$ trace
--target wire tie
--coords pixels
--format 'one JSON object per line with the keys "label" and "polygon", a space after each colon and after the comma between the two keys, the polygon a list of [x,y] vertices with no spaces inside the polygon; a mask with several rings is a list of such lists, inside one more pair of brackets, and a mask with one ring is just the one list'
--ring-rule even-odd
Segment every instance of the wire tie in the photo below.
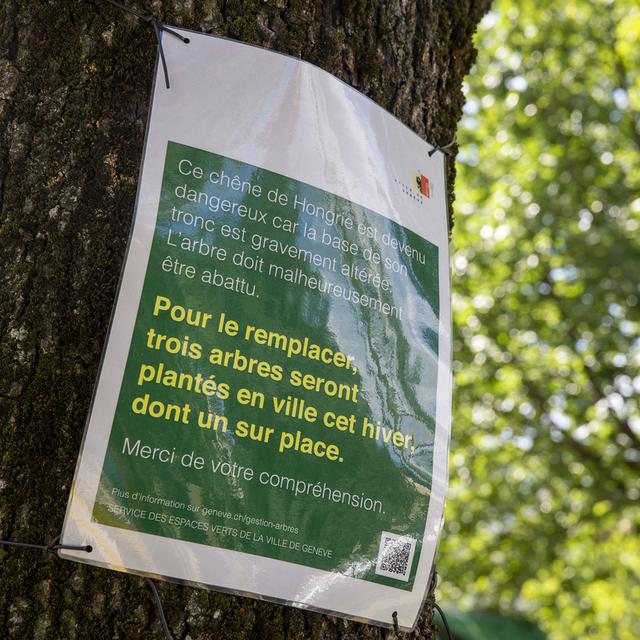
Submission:
{"label": "wire tie", "polygon": [[93,549],[91,545],[74,545],[58,544],[60,536],[57,536],[49,545],[43,545],[14,541],[4,540],[0,540],[0,546],[12,546],[22,548],[26,548],[39,550],[51,553],[55,553],[59,549],[64,549],[91,552]]}
{"label": "wire tie", "polygon": [[444,154],[449,156],[453,156],[453,153],[451,149],[456,142],[456,137],[454,136],[453,140],[449,143],[443,146],[436,143],[432,145],[432,149],[428,152],[428,156],[431,157],[438,151],[440,151]]}
{"label": "wire tie", "polygon": [[175,640],[169,628],[159,593],[155,584],[150,578],[147,577],[143,578],[149,587],[154,597],[157,612],[161,620],[162,625],[166,640]]}
{"label": "wire tie", "polygon": [[441,607],[435,602],[434,601],[434,606],[435,608],[439,613],[441,617],[447,634],[448,640],[452,640],[452,638],[450,630],[448,624],[447,619]]}
{"label": "wire tie", "polygon": [[170,89],[170,83],[167,64],[162,43],[162,33],[163,31],[179,39],[186,44],[190,43],[190,39],[183,36],[174,30],[167,27],[154,16],[150,15],[145,15],[124,5],[116,0],[105,0],[110,4],[119,9],[134,16],[150,25],[154,32],[157,41],[167,89]]}
{"label": "wire tie", "polygon": [[392,614],[394,632],[397,634],[400,630],[399,631],[398,614],[395,610]]}
{"label": "wire tie", "polygon": [[[444,625],[447,634],[448,640],[452,640],[452,636],[449,628],[447,619],[445,614],[442,608],[435,601],[435,593],[434,595],[434,607],[439,613]],[[438,575],[434,564],[432,571],[432,573],[429,587],[429,591],[436,589],[438,581]],[[430,585],[433,584],[433,586]]]}
{"label": "wire tie", "polygon": [[62,549],[81,551],[84,551],[90,553],[93,549],[91,545],[73,545],[59,544],[60,536],[56,536],[50,544],[46,546],[46,551],[54,554],[57,550]]}

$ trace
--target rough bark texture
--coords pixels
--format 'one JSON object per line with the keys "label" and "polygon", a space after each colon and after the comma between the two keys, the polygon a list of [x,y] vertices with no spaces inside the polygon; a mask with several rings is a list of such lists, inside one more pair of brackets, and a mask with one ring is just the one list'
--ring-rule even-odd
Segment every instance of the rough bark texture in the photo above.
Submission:
{"label": "rough bark texture", "polygon": [[[148,26],[101,1],[3,0],[0,4],[0,408],[0,537],[46,543],[59,533],[128,236],[148,106],[155,50],[153,35]],[[475,57],[471,37],[489,0],[341,0],[334,2],[303,0],[158,0],[133,5],[170,23],[227,36],[297,55],[326,69],[374,99],[425,138],[444,144],[452,140],[462,107],[461,81]],[[140,578],[75,564],[33,551],[0,549],[0,637],[14,639],[86,639],[160,637],[160,628],[150,594]],[[391,632],[326,616],[164,583],[160,588],[170,623],[177,638],[205,639],[212,638],[385,638]],[[427,604],[414,638],[434,638],[431,602]]]}

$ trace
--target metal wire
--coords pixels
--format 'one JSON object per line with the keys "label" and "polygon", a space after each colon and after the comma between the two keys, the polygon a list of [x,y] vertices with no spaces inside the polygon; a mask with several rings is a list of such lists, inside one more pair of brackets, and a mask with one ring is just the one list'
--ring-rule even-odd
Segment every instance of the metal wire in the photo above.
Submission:
{"label": "metal wire", "polygon": [[393,624],[395,634],[399,633],[398,613],[395,610],[392,614]]}
{"label": "metal wire", "polygon": [[[443,622],[447,635],[448,640],[452,640],[452,636],[449,628],[447,619],[445,614],[441,607],[434,601],[434,607],[439,613]],[[438,582],[438,576],[435,565],[434,565],[432,569],[431,577],[429,587],[429,592],[433,592],[435,597],[435,590],[437,586]]]}
{"label": "metal wire", "polygon": [[170,630],[166,619],[161,600],[159,593],[155,584],[148,576],[145,580],[146,583],[149,587],[153,594],[157,611],[162,623],[164,633],[167,640],[175,640]]}
{"label": "metal wire", "polygon": [[454,136],[453,140],[449,143],[443,146],[436,144],[438,143],[432,145],[432,149],[428,152],[428,156],[431,157],[438,151],[440,151],[446,155],[453,156],[453,152],[451,151],[451,147],[456,144],[456,137]]}
{"label": "metal wire", "polygon": [[[46,552],[53,553],[60,549],[83,551],[90,553],[94,550],[91,545],[77,545],[59,544],[59,535],[48,545],[43,545],[10,540],[0,540],[0,546],[4,546],[33,549]],[[149,578],[145,578],[146,583],[152,591],[157,612],[160,618],[166,640],[175,640],[169,628],[160,597],[159,593],[153,581]]]}
{"label": "metal wire", "polygon": [[146,17],[145,15],[133,9],[128,7],[121,3],[116,0],[105,0],[109,3],[116,7],[141,19],[145,19]]}
{"label": "metal wire", "polygon": [[48,545],[42,545],[17,541],[4,540],[0,540],[0,546],[9,546],[33,549],[53,553],[60,549],[64,549],[90,552],[93,550],[91,545],[66,545],[58,543],[59,537],[57,537]]}
{"label": "metal wire", "polygon": [[158,46],[167,89],[170,89],[170,84],[168,68],[163,48],[161,32],[166,32],[179,39],[184,43],[187,44],[191,41],[177,32],[167,27],[154,16],[150,15],[145,15],[124,5],[116,0],[104,0],[113,6],[142,20],[151,26],[155,34]]}
{"label": "metal wire", "polygon": [[445,629],[447,634],[448,640],[452,640],[452,636],[448,625],[447,619],[444,612],[440,606],[436,603],[434,601],[434,606],[435,608],[439,613],[443,622]]}

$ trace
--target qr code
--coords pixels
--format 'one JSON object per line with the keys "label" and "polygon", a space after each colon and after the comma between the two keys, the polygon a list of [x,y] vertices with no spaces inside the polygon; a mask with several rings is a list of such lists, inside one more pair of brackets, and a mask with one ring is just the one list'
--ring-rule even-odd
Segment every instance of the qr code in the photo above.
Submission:
{"label": "qr code", "polygon": [[381,535],[378,557],[375,573],[384,576],[393,578],[404,581],[408,581],[416,545],[416,539],[383,531]]}

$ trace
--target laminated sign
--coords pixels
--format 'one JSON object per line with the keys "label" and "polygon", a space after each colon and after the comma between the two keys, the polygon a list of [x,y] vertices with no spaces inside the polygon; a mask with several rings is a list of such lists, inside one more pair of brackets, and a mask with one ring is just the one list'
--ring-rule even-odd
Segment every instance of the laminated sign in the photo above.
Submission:
{"label": "laminated sign", "polygon": [[177,30],[190,38],[188,46],[175,37],[163,40],[173,86],[167,91],[158,67],[130,242],[66,516],[62,544],[91,544],[92,552],[61,550],[63,557],[104,567],[238,593],[390,626],[394,611],[401,629],[413,628],[425,596],[442,519],[450,423],[450,297],[444,157],[383,109],[327,72],[300,60],[228,40]]}

